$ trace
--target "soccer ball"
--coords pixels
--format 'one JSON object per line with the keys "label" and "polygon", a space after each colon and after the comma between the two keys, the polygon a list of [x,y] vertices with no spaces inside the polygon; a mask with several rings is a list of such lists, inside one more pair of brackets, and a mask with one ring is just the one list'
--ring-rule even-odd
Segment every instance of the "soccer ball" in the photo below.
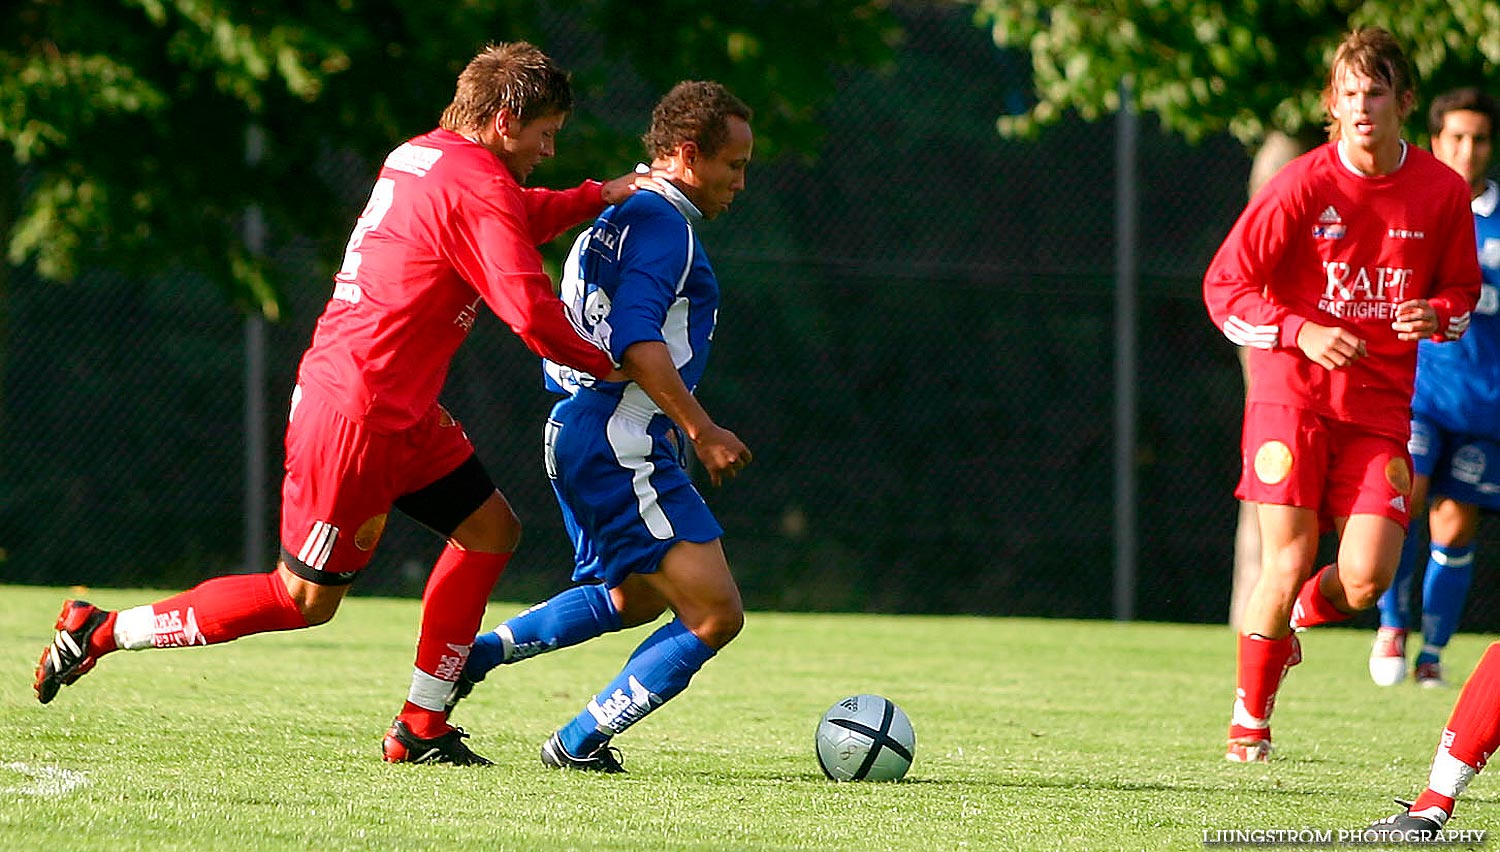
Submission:
{"label": "soccer ball", "polygon": [[880,695],[860,694],[840,700],[824,713],[817,728],[815,742],[819,764],[826,776],[834,781],[895,781],[905,776],[914,758],[916,741],[913,728],[906,714],[892,702]]}

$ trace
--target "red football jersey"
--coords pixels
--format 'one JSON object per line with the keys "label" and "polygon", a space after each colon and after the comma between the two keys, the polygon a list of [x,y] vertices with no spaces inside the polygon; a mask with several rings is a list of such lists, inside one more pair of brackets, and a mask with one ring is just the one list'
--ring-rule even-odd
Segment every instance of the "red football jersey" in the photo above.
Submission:
{"label": "red football jersey", "polygon": [[[1296,406],[1404,439],[1408,433],[1417,341],[1402,341],[1391,327],[1398,303],[1426,298],[1437,312],[1440,339],[1455,339],[1463,333],[1481,289],[1468,187],[1457,173],[1418,147],[1406,144],[1403,163],[1389,175],[1364,176],[1345,163],[1333,141],[1290,162],[1251,201],[1210,263],[1204,282],[1204,298],[1213,321],[1233,343],[1250,347],[1248,400]],[[1345,368],[1330,371],[1309,360],[1296,346],[1297,334],[1306,321],[1347,328],[1366,342],[1366,355]]]}
{"label": "red football jersey", "polygon": [[387,156],[367,205],[353,229],[331,298],[319,320],[299,370],[299,385],[323,395],[346,417],[380,429],[399,430],[416,423],[436,401],[457,348],[468,335],[483,302],[537,354],[601,376],[613,368],[609,356],[575,331],[553,289],[536,247],[603,211],[601,184],[591,180],[571,190],[523,189],[494,153],[458,134],[440,129],[409,140]]}

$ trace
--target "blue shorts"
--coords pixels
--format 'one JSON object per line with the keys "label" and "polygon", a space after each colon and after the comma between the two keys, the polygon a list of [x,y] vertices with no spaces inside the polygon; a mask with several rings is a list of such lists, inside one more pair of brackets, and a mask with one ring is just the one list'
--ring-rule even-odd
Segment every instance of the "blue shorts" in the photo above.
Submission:
{"label": "blue shorts", "polygon": [[1414,417],[1409,447],[1415,472],[1430,477],[1429,498],[1444,497],[1492,511],[1500,510],[1500,442],[1446,431],[1430,421]]}
{"label": "blue shorts", "polygon": [[617,587],[631,573],[654,573],[666,552],[678,541],[709,542],[722,537],[722,529],[683,468],[669,419],[646,408],[638,389],[632,388],[623,401],[585,389],[555,405],[545,428],[544,460],[575,554],[574,581],[602,582],[609,588]]}

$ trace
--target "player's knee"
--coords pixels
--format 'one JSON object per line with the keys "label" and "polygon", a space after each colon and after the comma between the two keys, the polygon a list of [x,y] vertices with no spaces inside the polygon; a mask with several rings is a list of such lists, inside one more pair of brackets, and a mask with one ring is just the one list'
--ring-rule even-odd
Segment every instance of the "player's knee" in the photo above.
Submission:
{"label": "player's knee", "polygon": [[741,607],[736,606],[724,608],[714,613],[700,624],[699,629],[694,631],[705,643],[718,650],[730,643],[742,630],[744,623],[744,613]]}
{"label": "player's knee", "polygon": [[522,524],[506,500],[492,499],[473,514],[454,532],[452,539],[465,549],[481,552],[500,553],[512,552],[518,547],[522,537]]}
{"label": "player's knee", "polygon": [[1385,586],[1368,577],[1358,577],[1354,578],[1341,578],[1346,600],[1351,610],[1356,611],[1367,609],[1375,605],[1385,590]]}
{"label": "player's knee", "polygon": [[744,614],[743,609],[737,608],[727,622],[725,627],[726,635],[724,640],[725,644],[732,640],[739,635],[743,628],[744,624]]}
{"label": "player's knee", "polygon": [[295,607],[308,627],[326,623],[333,618],[349,586],[337,586],[323,585],[306,580],[287,569],[285,563],[279,563],[278,573],[285,584],[290,605]]}
{"label": "player's knee", "polygon": [[1265,592],[1272,593],[1275,598],[1287,601],[1293,600],[1309,572],[1308,562],[1299,554],[1287,553],[1267,560],[1263,563],[1262,572],[1257,581],[1257,587]]}
{"label": "player's knee", "polygon": [[501,531],[495,543],[493,552],[504,553],[514,552],[518,548],[522,538],[523,529],[520,521],[507,506],[508,521]]}
{"label": "player's knee", "polygon": [[337,610],[337,607],[322,609],[302,609],[303,617],[309,627],[316,626],[327,623],[332,620]]}
{"label": "player's knee", "polygon": [[520,517],[516,517],[516,513],[508,503],[501,506],[501,512],[499,518],[498,540],[495,541],[496,547],[496,552],[508,553],[520,546]]}
{"label": "player's knee", "polygon": [[314,595],[293,598],[308,627],[324,624],[332,620],[340,604],[341,597],[333,598]]}
{"label": "player's knee", "polygon": [[507,502],[501,501],[495,508],[493,519],[487,526],[486,535],[488,547],[480,548],[492,552],[512,552],[518,547],[522,537],[522,524],[518,517]]}

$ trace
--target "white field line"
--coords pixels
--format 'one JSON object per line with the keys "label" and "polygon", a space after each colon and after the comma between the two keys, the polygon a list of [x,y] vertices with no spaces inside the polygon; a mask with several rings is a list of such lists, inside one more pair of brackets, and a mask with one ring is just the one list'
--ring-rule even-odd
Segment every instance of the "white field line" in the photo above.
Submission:
{"label": "white field line", "polygon": [[0,765],[0,767],[30,778],[27,783],[6,787],[0,787],[0,795],[12,794],[17,795],[62,796],[88,783],[88,778],[85,773],[52,766],[34,766],[22,763],[14,762]]}

